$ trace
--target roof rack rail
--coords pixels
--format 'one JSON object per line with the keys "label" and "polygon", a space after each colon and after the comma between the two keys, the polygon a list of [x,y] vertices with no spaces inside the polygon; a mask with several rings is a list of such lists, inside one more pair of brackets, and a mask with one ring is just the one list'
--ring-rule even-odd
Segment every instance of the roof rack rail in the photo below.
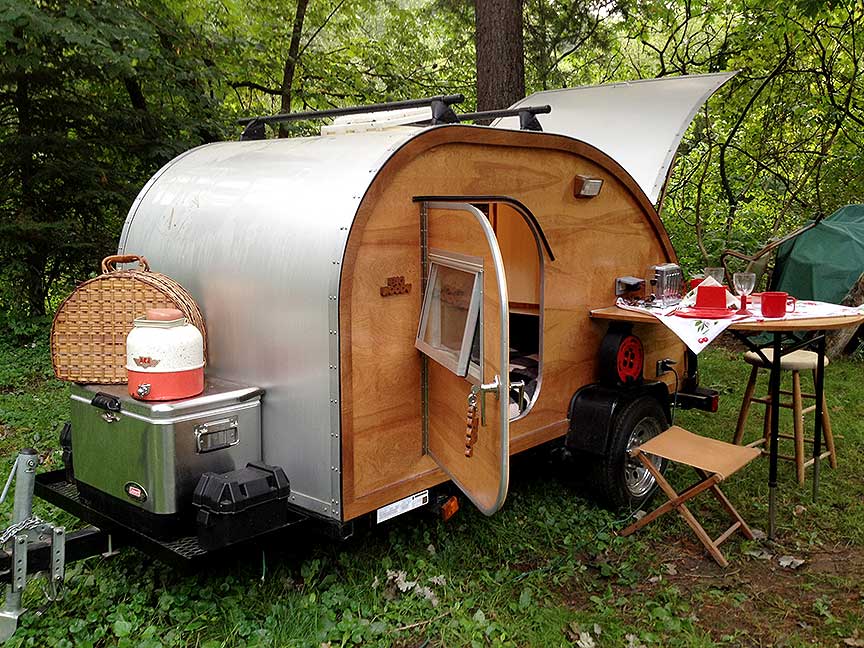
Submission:
{"label": "roof rack rail", "polygon": [[536,114],[547,114],[551,112],[551,105],[544,105],[542,106],[530,106],[513,109],[506,109],[457,114],[458,121],[475,121],[485,119],[494,119],[518,116],[520,119],[520,130],[543,131],[542,126],[536,118]]}
{"label": "roof rack rail", "polygon": [[450,106],[464,101],[464,94],[455,94],[359,106],[313,111],[280,114],[268,116],[259,116],[239,119],[237,123],[245,126],[240,140],[259,140],[265,137],[265,125],[270,124],[312,119],[318,119],[373,112],[427,106],[432,106],[432,124],[455,123],[460,121]]}

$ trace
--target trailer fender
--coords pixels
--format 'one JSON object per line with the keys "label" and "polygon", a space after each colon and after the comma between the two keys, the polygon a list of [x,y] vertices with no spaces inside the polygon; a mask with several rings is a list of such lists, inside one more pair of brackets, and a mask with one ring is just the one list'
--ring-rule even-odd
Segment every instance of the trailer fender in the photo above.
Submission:
{"label": "trailer fender", "polygon": [[589,384],[576,391],[571,399],[568,411],[569,426],[566,441],[567,448],[573,453],[585,453],[600,457],[606,456],[609,451],[612,426],[616,415],[629,403],[643,396],[650,396],[660,404],[666,416],[667,421],[671,419],[670,401],[668,389],[665,383],[658,381],[652,381],[633,386],[619,387],[606,386],[599,384]]}

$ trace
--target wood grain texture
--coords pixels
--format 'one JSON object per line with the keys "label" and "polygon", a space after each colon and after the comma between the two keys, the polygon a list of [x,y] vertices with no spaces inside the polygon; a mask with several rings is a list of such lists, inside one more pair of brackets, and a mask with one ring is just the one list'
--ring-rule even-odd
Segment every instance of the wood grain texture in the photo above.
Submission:
{"label": "wood grain texture", "polygon": [[[506,437],[507,421],[501,421],[499,402],[491,393],[486,396],[485,423],[481,424],[472,457],[465,457],[464,433],[468,396],[473,384],[430,359],[428,364],[429,380],[429,453],[483,512],[494,512],[502,482],[505,490],[509,475],[509,455],[501,455],[502,426]],[[501,336],[507,323],[502,321],[500,309],[499,284],[491,251],[480,225],[473,214],[463,211],[430,209],[428,215],[428,242],[430,249],[439,249],[483,259],[483,351],[482,382],[491,383],[497,375],[503,380],[501,368],[508,358],[502,358]]]}
{"label": "wood grain texture", "polygon": [[[511,452],[518,452],[567,433],[566,408],[575,389],[596,380],[599,344],[609,324],[589,319],[589,311],[614,302],[614,277],[643,274],[650,264],[676,260],[672,246],[654,209],[626,172],[609,157],[581,142],[557,135],[454,126],[428,130],[399,149],[376,177],[359,208],[346,247],[340,293],[343,511],[347,520],[447,479],[429,456],[423,454],[422,428],[421,359],[414,342],[420,315],[421,287],[419,206],[411,198],[422,195],[506,195],[519,201],[533,212],[556,254],[554,263],[543,257],[541,381],[537,398],[528,414],[511,423]],[[671,357],[683,364],[683,345],[660,327],[646,326],[639,329],[648,357]],[[602,192],[595,199],[577,200],[572,195],[572,180],[577,173],[605,179]],[[400,275],[418,288],[409,294],[380,298],[380,289],[387,277]],[[464,435],[464,411],[456,434]]]}
{"label": "wood grain texture", "polygon": [[541,284],[540,277],[542,256],[529,224],[525,220],[512,206],[501,203],[495,206],[495,230],[507,274],[507,287],[510,301],[528,305],[539,305]]}

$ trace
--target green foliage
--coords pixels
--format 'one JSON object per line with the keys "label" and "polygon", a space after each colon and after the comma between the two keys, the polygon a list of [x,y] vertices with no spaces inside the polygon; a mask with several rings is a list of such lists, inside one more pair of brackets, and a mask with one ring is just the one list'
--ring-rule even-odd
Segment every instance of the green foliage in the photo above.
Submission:
{"label": "green foliage", "polygon": [[106,1],[3,0],[0,4],[0,41],[4,49],[0,71],[0,171],[4,184],[0,206],[0,311],[43,314],[51,294],[90,274],[100,258],[115,249],[120,226],[134,196],[149,176],[170,158],[196,144],[221,138],[224,119],[213,97],[213,75],[206,66],[208,46],[162,2]]}
{"label": "green foliage", "polygon": [[738,76],[720,91],[697,117],[680,148],[677,167],[669,184],[664,219],[684,265],[692,270],[717,263],[722,250],[729,248],[753,254],[772,238],[779,237],[815,217],[828,215],[845,204],[864,201],[864,167],[860,134],[864,119],[864,108],[856,98],[864,95],[864,82],[858,70],[864,58],[864,48],[856,35],[864,22],[864,9],[856,3],[722,3],[702,2],[649,3],[629,18],[625,51],[639,72],[660,75],[739,70]]}
{"label": "green foliage", "polygon": [[[282,88],[296,3],[228,0],[63,0],[1,0],[0,5],[0,178],[0,310],[13,325],[27,315],[43,313],[77,282],[92,274],[100,257],[114,250],[122,222],[136,192],[164,162],[197,144],[236,135],[233,117],[278,112],[286,90],[294,110],[317,109],[455,92],[466,94],[465,111],[473,108],[475,91],[473,5],[467,0],[312,0],[307,9],[291,88]],[[665,200],[664,219],[683,264],[690,270],[716,264],[721,251],[728,247],[754,252],[767,241],[845,203],[864,201],[863,76],[864,46],[857,36],[864,22],[861,3],[799,1],[795,2],[578,0],[527,0],[524,5],[526,84],[529,90],[666,75],[741,70],[698,116],[683,142]],[[317,125],[293,124],[286,130],[297,135],[315,132]]]}

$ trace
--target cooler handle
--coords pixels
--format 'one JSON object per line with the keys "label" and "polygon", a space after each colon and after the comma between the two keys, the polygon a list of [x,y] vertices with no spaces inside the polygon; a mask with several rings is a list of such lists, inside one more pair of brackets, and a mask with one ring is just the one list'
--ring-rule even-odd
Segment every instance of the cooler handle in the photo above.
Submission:
{"label": "cooler handle", "polygon": [[119,398],[103,392],[98,392],[92,399],[90,404],[101,409],[111,412],[119,413],[121,410],[121,403]]}

